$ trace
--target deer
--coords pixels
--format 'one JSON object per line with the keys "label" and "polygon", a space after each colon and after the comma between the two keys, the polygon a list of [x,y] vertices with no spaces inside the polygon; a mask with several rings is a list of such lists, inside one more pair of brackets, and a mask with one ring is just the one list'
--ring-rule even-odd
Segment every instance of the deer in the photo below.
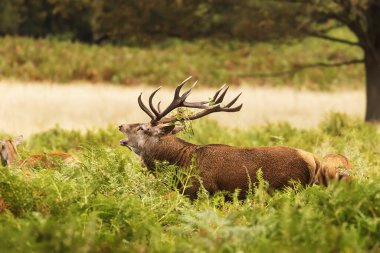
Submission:
{"label": "deer", "polygon": [[59,160],[67,164],[77,163],[78,161],[74,156],[68,153],[59,152],[55,152],[43,154],[35,154],[31,155],[25,159],[21,160],[18,160],[18,155],[17,146],[23,142],[23,136],[21,135],[16,138],[17,139],[0,140],[0,152],[1,162],[3,166],[31,167],[35,167],[36,165],[40,165],[46,167],[51,167],[55,164],[54,161]]}
{"label": "deer", "polygon": [[180,169],[186,169],[193,165],[196,169],[199,179],[191,178],[190,186],[182,192],[191,199],[197,198],[197,192],[202,185],[211,195],[219,191],[234,193],[236,189],[240,191],[239,198],[244,198],[252,185],[258,182],[257,173],[261,169],[264,180],[268,182],[270,189],[282,189],[293,186],[295,181],[299,182],[302,186],[312,185],[321,165],[317,157],[311,153],[300,149],[284,146],[256,147],[238,147],[220,144],[197,145],[185,141],[175,136],[184,129],[184,125],[179,125],[180,119],[175,116],[167,116],[175,109],[184,108],[199,109],[196,113],[187,116],[186,121],[196,120],[212,113],[225,112],[239,112],[244,104],[233,107],[242,92],[226,104],[222,104],[229,87],[224,85],[216,92],[210,101],[190,102],[186,101],[195,85],[181,95],[181,89],[191,77],[189,77],[177,86],[174,92],[174,97],[170,104],[163,110],[160,109],[160,101],[155,108],[153,100],[155,95],[161,87],[155,90],[149,97],[149,110],[142,100],[142,92],[138,98],[138,106],[152,119],[147,123],[122,124],[118,127],[119,131],[124,134],[125,138],[119,141],[120,145],[128,148],[140,157],[142,164],[150,171],[154,173],[156,162],[164,162],[176,166]]}
{"label": "deer", "polygon": [[23,141],[23,136],[21,135],[16,138],[17,139],[11,140],[13,139],[5,140],[0,140],[0,156],[2,165],[5,166],[13,164],[17,159],[18,154],[17,150],[17,146],[21,144]]}
{"label": "deer", "polygon": [[324,156],[322,160],[321,168],[318,172],[316,178],[316,184],[320,184],[324,186],[328,186],[331,181],[337,181],[342,180],[347,181],[351,179],[352,170],[352,166],[347,157],[343,155],[339,154],[329,154]]}

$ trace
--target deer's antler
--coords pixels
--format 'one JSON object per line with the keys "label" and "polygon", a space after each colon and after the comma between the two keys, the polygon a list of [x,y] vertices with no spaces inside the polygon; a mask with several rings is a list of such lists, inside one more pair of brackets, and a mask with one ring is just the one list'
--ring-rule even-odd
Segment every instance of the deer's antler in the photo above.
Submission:
{"label": "deer's antler", "polygon": [[179,120],[179,119],[175,117],[171,117],[167,118],[165,116],[175,109],[182,107],[194,108],[203,110],[195,114],[188,117],[187,119],[190,120],[198,119],[211,113],[220,112],[234,112],[238,111],[242,108],[242,104],[236,107],[232,107],[238,99],[242,93],[241,93],[231,101],[231,102],[224,106],[221,105],[226,94],[229,88],[228,86],[224,85],[215,93],[211,101],[189,102],[186,101],[196,83],[196,81],[192,87],[181,95],[180,96],[180,92],[185,83],[191,79],[191,75],[176,87],[174,94],[174,98],[167,108],[162,111],[160,109],[160,101],[158,104],[156,109],[153,104],[153,99],[155,95],[161,87],[157,89],[150,95],[149,100],[149,106],[151,111],[146,107],[142,101],[140,93],[138,101],[140,107],[151,119],[151,124],[156,125],[159,123],[173,123]]}

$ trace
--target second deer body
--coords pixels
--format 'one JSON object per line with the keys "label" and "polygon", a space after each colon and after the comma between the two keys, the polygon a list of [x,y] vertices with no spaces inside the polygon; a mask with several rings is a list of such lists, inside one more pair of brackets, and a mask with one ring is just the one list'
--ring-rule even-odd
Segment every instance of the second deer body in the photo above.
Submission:
{"label": "second deer body", "polygon": [[41,154],[34,154],[30,156],[23,160],[18,160],[18,155],[17,146],[21,144],[23,140],[22,136],[18,136],[16,139],[4,140],[0,140],[0,154],[1,162],[3,166],[9,166],[11,165],[21,167],[33,167],[39,165],[45,167],[49,167],[53,166],[56,162],[58,160],[68,164],[71,163],[76,163],[77,161],[72,155],[68,153],[60,152]]}

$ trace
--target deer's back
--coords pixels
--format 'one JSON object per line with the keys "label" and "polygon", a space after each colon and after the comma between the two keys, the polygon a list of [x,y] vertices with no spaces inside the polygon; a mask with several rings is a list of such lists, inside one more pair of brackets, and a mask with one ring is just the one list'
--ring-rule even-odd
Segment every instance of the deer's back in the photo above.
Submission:
{"label": "deer's back", "polygon": [[312,154],[302,150],[289,147],[256,147],[252,148],[234,147],[223,145],[206,145],[197,149],[196,153],[199,169],[206,188],[212,192],[219,190],[233,191],[237,188],[244,190],[248,189],[248,181],[253,183],[257,181],[257,171],[261,169],[265,180],[269,182],[271,188],[278,189],[288,185],[290,180],[300,181],[304,185],[311,183],[316,172],[319,168],[319,162]]}

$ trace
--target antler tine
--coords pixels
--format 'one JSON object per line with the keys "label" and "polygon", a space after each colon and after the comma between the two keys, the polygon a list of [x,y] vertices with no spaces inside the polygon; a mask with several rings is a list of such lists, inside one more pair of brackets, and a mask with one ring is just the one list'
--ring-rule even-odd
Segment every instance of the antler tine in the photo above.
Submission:
{"label": "antler tine", "polygon": [[188,120],[194,120],[205,116],[212,113],[219,112],[235,112],[240,111],[243,105],[244,104],[240,104],[239,106],[231,108],[227,107],[221,107],[220,104],[219,104],[209,109],[207,109],[195,114],[188,117]]}
{"label": "antler tine", "polygon": [[[195,81],[189,90],[188,90],[181,95],[183,96],[179,96],[179,92],[177,98],[184,102],[188,96],[189,96],[192,90],[196,85],[198,81]],[[189,77],[189,78],[184,81],[184,82],[188,80],[190,80],[191,77]],[[182,89],[183,85],[183,83],[181,87]]]}
{"label": "antler tine", "polygon": [[[240,93],[232,100],[226,105],[222,107],[220,103],[211,106],[195,107],[193,108],[200,108],[205,109],[195,114],[188,117],[187,119],[190,120],[194,120],[205,116],[212,113],[219,112],[235,112],[240,111],[243,105],[243,104],[238,105],[240,106],[232,107],[241,95],[243,93]],[[173,123],[178,120],[174,117],[170,117],[172,118],[166,118],[161,121],[164,123]],[[225,91],[224,91],[218,99],[219,100],[223,100]],[[224,89],[227,90],[228,88]]]}
{"label": "antler tine", "polygon": [[223,87],[222,91],[223,90],[219,97],[215,99],[217,100],[213,101],[217,104],[220,104],[223,100],[229,88],[229,86],[228,86],[224,88],[224,85]]}
{"label": "antler tine", "polygon": [[226,112],[235,112],[240,111],[243,105],[244,104],[240,104],[239,106],[231,108],[227,107],[223,107],[221,111]]}
{"label": "antler tine", "polygon": [[[175,91],[175,96],[173,97],[177,98],[181,96],[178,95],[180,95],[180,91],[187,81],[188,81],[193,77],[191,76],[190,76],[187,78],[178,85]],[[189,94],[192,88],[191,89],[184,93],[184,96],[187,92],[187,96]]]}
{"label": "antler tine", "polygon": [[[210,101],[192,102],[188,102],[184,101],[183,103],[183,107],[197,108],[200,109],[210,109],[214,107],[214,106],[211,106],[207,105],[206,107],[206,104],[210,104],[210,102],[213,102],[214,104],[220,104],[223,100],[225,96],[227,91],[228,91],[229,87],[225,88],[226,84],[225,84],[220,88],[218,89],[214,95],[212,100]],[[220,93],[221,91],[222,93],[218,99],[218,97]],[[194,87],[196,83],[195,82],[192,88]]]}
{"label": "antler tine", "polygon": [[225,108],[229,108],[237,101],[240,96],[241,96],[242,92],[237,95],[239,96],[237,96],[229,103],[225,106]]}
{"label": "antler tine", "polygon": [[180,84],[177,87],[175,91],[173,100],[172,101],[168,107],[163,111],[157,114],[156,117],[152,118],[151,122],[152,124],[156,124],[159,121],[169,113],[176,108],[181,107],[183,107],[183,103],[189,95],[190,94],[192,89],[196,83],[188,90],[181,95],[183,96],[180,96],[180,92],[185,83],[193,77],[191,76],[186,79]]}
{"label": "antler tine", "polygon": [[144,104],[142,101],[141,95],[142,97],[142,92],[141,92],[138,98],[138,103],[141,109],[153,120],[155,117]]}
{"label": "antler tine", "polygon": [[[202,109],[206,109],[211,107],[209,106],[205,106],[205,105],[210,103],[210,101],[191,102],[187,102],[184,98],[182,105],[182,107],[195,108]],[[187,97],[191,91],[196,85],[198,81],[196,81],[189,90],[190,91],[185,92],[182,97],[188,98]]]}
{"label": "antler tine", "polygon": [[150,108],[156,117],[159,116],[159,112],[154,108],[153,103],[153,98],[157,92],[161,89],[161,86],[158,88],[150,95],[149,100],[149,104]]}
{"label": "antler tine", "polygon": [[[205,109],[202,111],[188,117],[187,120],[191,120],[199,118],[211,113],[215,111],[213,110],[218,107],[220,107],[219,103],[218,105],[209,106],[208,109]],[[163,123],[173,123],[177,121],[177,118],[175,117],[171,117],[169,118],[165,118],[160,121]]]}
{"label": "antler tine", "polygon": [[223,86],[217,90],[217,91],[214,96],[212,100],[213,101],[215,102],[219,94],[224,88],[226,85],[227,84],[223,84]]}
{"label": "antler tine", "polygon": [[209,104],[209,101],[193,102],[188,102],[184,101],[182,107],[194,108],[203,109],[207,109],[212,107],[210,106],[205,104]]}
{"label": "antler tine", "polygon": [[[152,118],[151,124],[156,125],[158,122],[163,123],[173,123],[179,120],[175,117],[164,118],[166,115],[176,108],[183,107],[195,108],[203,110],[195,114],[188,117],[188,120],[192,120],[200,118],[214,112],[233,112],[240,111],[243,104],[236,107],[232,107],[236,102],[242,93],[239,94],[225,106],[221,105],[230,86],[223,85],[214,95],[212,101],[190,102],[185,101],[189,95],[197,82],[195,82],[191,88],[180,95],[181,90],[187,81],[191,79],[191,75],[176,87],[174,94],[174,98],[167,108],[161,111],[160,107],[161,101],[157,104],[157,110],[153,105],[153,98],[160,88],[156,89],[149,98],[149,105],[154,114],[154,115],[145,107],[141,100],[141,94],[139,100],[140,107]],[[209,103],[211,102],[215,103],[212,105]]]}
{"label": "antler tine", "polygon": [[243,104],[238,105],[240,106],[232,107],[231,109],[231,106],[235,104],[235,103],[241,95],[243,93],[241,93],[237,95],[234,99],[229,102],[231,103],[229,103],[223,107],[221,107],[219,111],[230,112],[235,112],[240,111],[243,105]]}

